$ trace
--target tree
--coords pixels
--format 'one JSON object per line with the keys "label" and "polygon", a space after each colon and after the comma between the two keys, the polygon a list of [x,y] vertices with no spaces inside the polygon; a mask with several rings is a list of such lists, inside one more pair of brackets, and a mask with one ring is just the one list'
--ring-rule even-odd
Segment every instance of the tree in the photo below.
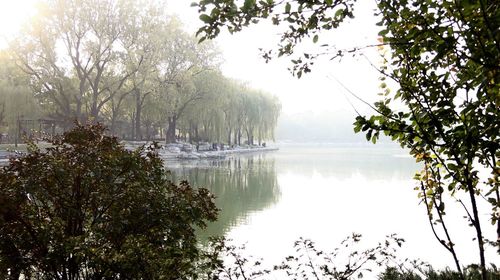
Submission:
{"label": "tree", "polygon": [[[452,238],[444,222],[445,207],[444,200],[449,199],[456,200],[462,204],[469,221],[475,232],[482,279],[486,279],[485,247],[487,243],[500,247],[500,195],[499,191],[500,157],[499,145],[500,115],[500,2],[487,0],[469,1],[433,1],[415,0],[407,1],[377,0],[380,31],[380,44],[370,47],[387,47],[390,53],[384,65],[376,66],[381,75],[382,100],[374,104],[375,115],[370,117],[360,116],[355,121],[355,131],[365,131],[367,139],[375,142],[381,132],[410,150],[415,159],[424,162],[424,170],[417,176],[421,198],[426,205],[433,231],[441,244],[452,254],[459,272],[463,276]],[[199,0],[198,5],[204,25],[199,31],[202,40],[215,38],[224,26],[231,32],[236,32],[248,25],[263,19],[271,19],[273,24],[287,26],[281,37],[277,51],[264,52],[264,58],[294,54],[295,46],[304,40],[318,41],[321,31],[334,29],[344,23],[345,19],[354,17],[355,0],[298,1],[291,0],[279,1],[270,0],[264,1],[247,0],[242,3],[224,0]],[[327,54],[332,58],[341,57],[347,53],[355,53],[366,46],[360,46],[353,49],[336,49],[335,45],[325,44],[319,52],[307,52],[292,60],[294,73],[299,77],[304,73],[311,71],[311,66],[320,53],[330,50]],[[490,204],[489,220],[496,228],[498,240],[488,240],[483,231],[485,219],[479,212],[478,204],[482,200]],[[392,79],[400,87],[393,93],[388,89],[384,79]],[[396,102],[404,104],[405,109],[394,109]],[[440,223],[443,231],[437,232],[434,222]]]}
{"label": "tree", "polygon": [[157,66],[157,77],[158,91],[164,96],[166,103],[165,113],[166,119],[166,143],[172,143],[176,141],[177,122],[187,108],[197,101],[203,98],[205,93],[204,89],[198,88],[194,85],[196,76],[206,71],[214,70],[218,70],[218,52],[214,46],[208,43],[200,45],[196,43],[196,38],[181,31],[177,21],[177,26],[173,24],[169,31],[176,34],[171,36],[162,43],[162,51],[160,60]]}
{"label": "tree", "polygon": [[125,48],[126,52],[125,59],[127,67],[131,70],[138,69],[131,76],[127,85],[128,93],[133,93],[135,117],[134,122],[135,140],[142,140],[142,114],[145,103],[152,93],[156,91],[155,86],[158,87],[155,83],[155,78],[158,74],[158,66],[161,62],[161,58],[172,54],[170,49],[164,47],[172,40],[182,33],[179,27],[179,23],[176,18],[172,18],[166,15],[162,6],[158,5],[149,1],[144,1],[138,5],[137,3],[132,4],[136,16],[133,21],[129,20],[125,23],[129,25],[127,34],[124,36]]}
{"label": "tree", "polygon": [[[217,48],[209,42],[199,45],[196,38],[183,30],[181,22],[175,17],[169,16],[163,8],[162,1],[100,0],[81,1],[77,0],[44,0],[37,6],[36,15],[26,25],[22,33],[12,42],[6,54],[15,58],[17,65],[24,73],[25,83],[31,87],[32,98],[43,111],[43,115],[63,124],[63,129],[69,128],[75,119],[80,121],[89,120],[106,123],[110,128],[110,134],[142,140],[144,131],[149,135],[151,129],[163,132],[158,123],[166,130],[166,142],[174,142],[181,131],[187,136],[187,129],[178,126],[190,126],[189,130],[204,126],[209,139],[220,142],[223,124],[220,117],[206,112],[209,119],[202,119],[196,114],[197,123],[185,124],[188,112],[195,112],[194,107],[204,104],[219,106],[216,102],[216,94],[211,94],[216,87],[222,88],[226,79],[222,76],[213,81],[202,82],[208,78],[201,76],[205,72],[219,72],[219,60]],[[147,109],[145,104],[154,104],[154,110]],[[2,112],[0,99],[0,118]]]}
{"label": "tree", "polygon": [[255,136],[261,145],[263,140],[274,138],[274,129],[281,110],[281,104],[277,98],[264,92],[253,89],[238,81],[231,80],[223,76],[219,73],[211,71],[206,71],[196,77],[195,82],[196,87],[204,91],[204,98],[189,108],[186,115],[183,119],[184,125],[189,127],[190,134],[194,134],[195,138],[199,138],[220,143],[225,142],[230,145],[233,142],[231,136],[236,137],[234,144],[241,144],[241,135],[246,136],[247,141],[250,145],[254,144]]}
{"label": "tree", "polygon": [[28,155],[13,159],[0,173],[0,275],[13,279],[28,278],[51,279],[184,279],[197,276],[200,262],[204,262],[204,255],[197,245],[194,227],[204,227],[207,221],[214,221],[218,213],[212,195],[204,188],[193,189],[186,181],[177,186],[167,180],[163,164],[155,152],[155,147],[144,147],[134,151],[127,151],[119,143],[116,138],[105,136],[103,127],[99,125],[78,126],[54,140],[51,147],[44,152],[31,143]]}
{"label": "tree", "polygon": [[80,120],[89,119],[99,120],[101,110],[121,89],[130,76],[138,70],[139,65],[132,65],[136,68],[124,67],[124,52],[126,37],[130,31],[130,25],[120,24],[136,16],[137,7],[132,7],[133,1],[116,1],[112,0],[100,1],[52,0],[40,4],[37,15],[27,26],[24,33],[11,46],[16,55],[18,64],[31,78],[33,88],[40,100],[55,117],[70,121],[76,119]]}
{"label": "tree", "polygon": [[29,76],[20,71],[20,70],[15,64],[8,51],[0,51],[0,126],[4,128],[0,132],[3,133],[7,133],[11,139],[18,133],[18,119],[36,119],[40,117],[42,113],[39,104],[32,94],[29,84]]}

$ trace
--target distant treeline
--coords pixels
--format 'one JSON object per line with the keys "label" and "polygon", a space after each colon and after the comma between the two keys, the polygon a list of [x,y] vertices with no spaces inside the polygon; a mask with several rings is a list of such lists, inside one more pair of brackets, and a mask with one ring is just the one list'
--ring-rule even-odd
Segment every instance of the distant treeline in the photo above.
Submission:
{"label": "distant treeline", "polygon": [[8,48],[0,52],[0,127],[4,141],[6,136],[12,140],[15,135],[31,134],[33,130],[42,130],[48,133],[68,129],[75,122],[98,121],[108,126],[110,133],[122,138],[135,140],[164,139],[169,143],[182,138],[187,141],[206,141],[232,144],[257,143],[274,137],[274,131],[281,108],[279,100],[273,96],[223,76],[220,72],[220,53],[210,41],[199,44],[196,38],[182,30],[182,23],[177,19],[165,13],[166,7],[149,1],[115,0],[100,1],[47,1],[39,5],[36,15],[25,25],[21,32]]}

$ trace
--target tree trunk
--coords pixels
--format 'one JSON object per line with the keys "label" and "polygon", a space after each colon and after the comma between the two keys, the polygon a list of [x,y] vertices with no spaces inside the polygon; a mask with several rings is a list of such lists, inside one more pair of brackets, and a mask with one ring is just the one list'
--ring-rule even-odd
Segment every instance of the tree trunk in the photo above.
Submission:
{"label": "tree trunk", "polygon": [[467,186],[472,206],[473,218],[472,223],[476,231],[476,236],[479,250],[481,275],[483,280],[487,280],[487,271],[486,266],[484,246],[484,241],[480,221],[475,194],[475,190],[473,182],[469,179],[470,177],[468,170],[466,170],[464,175],[468,178],[467,181]]}
{"label": "tree trunk", "polygon": [[131,139],[135,139],[135,127],[134,123],[135,119],[135,111],[132,115],[131,122]]}
{"label": "tree trunk", "polygon": [[198,143],[200,139],[199,137],[199,134],[198,125],[195,125],[195,129],[194,127],[195,131],[195,138]]}
{"label": "tree trunk", "polygon": [[166,143],[175,143],[176,141],[175,135],[176,131],[176,125],[177,117],[175,116],[168,118],[168,125],[166,133]]}
{"label": "tree trunk", "polygon": [[228,136],[227,141],[228,139],[228,145],[231,146],[231,129],[229,129],[228,132]]}
{"label": "tree trunk", "polygon": [[[91,121],[92,123],[96,123],[98,120],[99,110],[98,106],[98,102],[97,95],[95,94],[93,94],[92,98],[92,102],[90,108],[90,116],[87,116],[87,119]],[[95,89],[94,93],[96,91]]]}
{"label": "tree trunk", "polygon": [[148,123],[147,125],[146,123],[146,138],[148,141],[151,140],[150,133],[150,126],[152,126]]}
{"label": "tree trunk", "polygon": [[98,122],[98,112],[99,114],[96,104],[93,104],[91,108],[90,117],[91,122],[94,123]]}
{"label": "tree trunk", "polygon": [[110,128],[110,131],[112,136],[115,136],[116,124],[116,118],[114,110],[112,113]]}
{"label": "tree trunk", "polygon": [[193,142],[193,125],[191,121],[189,124],[189,133],[188,131],[189,137],[188,142],[192,144]]}
{"label": "tree trunk", "polygon": [[[78,99],[77,98],[76,105],[76,121],[81,122],[83,121],[81,109],[82,109],[82,102]],[[70,110],[68,113],[72,114],[71,113]]]}
{"label": "tree trunk", "polygon": [[135,91],[136,101],[136,108],[135,127],[135,140],[139,140],[138,141],[142,140],[141,123],[141,110],[142,112],[141,100],[139,90],[137,90]]}

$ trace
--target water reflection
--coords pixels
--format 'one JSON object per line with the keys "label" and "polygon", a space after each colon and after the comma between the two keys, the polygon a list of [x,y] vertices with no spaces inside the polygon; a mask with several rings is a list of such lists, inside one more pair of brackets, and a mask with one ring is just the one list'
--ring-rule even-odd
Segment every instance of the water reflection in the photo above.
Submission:
{"label": "water reflection", "polygon": [[[247,252],[251,255],[262,257],[274,264],[281,261],[289,252],[294,240],[301,236],[315,240],[319,247],[326,250],[333,248],[345,237],[353,232],[363,233],[368,247],[383,239],[387,234],[398,233],[407,240],[404,257],[420,258],[440,267],[453,264],[451,259],[435,239],[429,227],[427,217],[413,189],[415,182],[410,178],[421,168],[399,146],[381,145],[282,145],[277,152],[235,156],[226,160],[209,161],[167,162],[167,168],[173,171],[175,180],[186,179],[194,185],[207,187],[217,196],[216,205],[222,209],[218,221],[210,225],[208,230],[198,233],[203,241],[210,235],[224,235],[238,243],[246,243]],[[450,214],[449,229],[456,234],[457,251],[465,263],[474,262],[476,254],[472,241],[473,233],[461,219],[462,215]],[[447,204],[447,213],[459,213],[462,209],[454,209],[453,205]]]}
{"label": "water reflection", "polygon": [[199,236],[203,240],[209,236],[218,235],[223,235],[234,226],[245,223],[248,216],[253,213],[265,209],[271,205],[277,203],[280,197],[280,192],[274,159],[269,157],[265,154],[252,154],[232,157],[224,160],[219,160],[195,162],[188,162],[172,164],[167,163],[167,167],[172,173],[173,180],[187,180],[194,186],[204,187],[208,189],[216,195],[216,204],[221,210],[217,221],[209,225],[206,230],[200,231]]}
{"label": "water reflection", "polygon": [[[412,159],[403,156],[405,152],[397,146],[384,147],[341,145],[282,145],[279,152],[275,152],[235,155],[224,160],[176,161],[166,163],[174,181],[187,180],[193,185],[207,188],[216,195],[216,204],[221,210],[218,221],[212,223],[205,231],[200,231],[199,235],[202,240],[214,235],[224,235],[236,228],[249,223],[248,219],[257,212],[270,208],[280,200],[283,191],[289,194],[295,193],[289,188],[296,188],[302,201],[296,203],[293,208],[298,209],[300,205],[309,205],[310,210],[321,206],[323,214],[315,213],[305,210],[290,216],[295,216],[289,222],[306,213],[311,214],[305,221],[314,221],[318,218],[322,219],[325,212],[331,211],[328,205],[333,202],[332,198],[346,191],[354,192],[344,198],[356,196],[360,189],[357,185],[367,185],[372,189],[376,189],[374,181],[383,181],[385,185],[390,180],[408,180],[419,169]],[[335,184],[327,184],[312,177],[335,178]],[[318,187],[326,187],[328,194],[319,194]],[[363,178],[363,183],[353,182],[353,178]],[[308,203],[305,199],[309,197],[316,202]],[[287,220],[287,216],[275,217],[281,220]],[[295,178],[291,181],[284,179],[290,177]],[[323,195],[328,201],[322,200]],[[277,184],[280,179],[281,185]]]}

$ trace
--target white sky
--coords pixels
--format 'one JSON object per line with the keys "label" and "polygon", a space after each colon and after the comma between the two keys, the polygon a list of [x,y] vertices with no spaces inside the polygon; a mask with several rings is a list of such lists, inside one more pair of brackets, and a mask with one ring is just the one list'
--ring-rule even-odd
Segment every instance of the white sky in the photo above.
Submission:
{"label": "white sky", "polygon": [[[277,28],[267,24],[260,24],[246,29],[239,33],[231,35],[224,31],[216,40],[224,55],[225,61],[222,71],[228,76],[248,81],[253,86],[267,91],[278,96],[282,102],[284,113],[292,114],[302,112],[310,112],[317,113],[325,111],[333,111],[340,116],[354,116],[354,112],[346,98],[346,95],[360,112],[368,112],[367,108],[346,92],[332,77],[338,79],[348,88],[366,100],[373,101],[377,99],[378,85],[378,74],[364,58],[346,58],[340,63],[331,62],[327,59],[316,64],[312,73],[306,75],[299,80],[293,77],[287,69],[291,64],[286,58],[278,59],[267,64],[259,55],[259,48],[269,48],[277,45],[279,38]],[[356,19],[349,24],[347,29],[337,30],[335,36],[326,33],[317,44],[334,42],[343,46],[356,46],[377,43],[377,32],[376,19],[373,15],[374,1],[363,1],[365,6],[359,6],[359,12]],[[170,0],[168,8],[177,13],[191,30],[196,30],[200,23],[196,9],[189,6],[191,1],[181,0]],[[378,59],[375,54],[368,54],[376,64]]]}
{"label": "white sky", "polygon": [[[326,59],[317,63],[312,72],[299,80],[291,76],[287,69],[292,64],[285,58],[279,59],[266,64],[259,54],[259,48],[274,47],[278,42],[278,31],[271,25],[259,24],[234,35],[223,32],[216,40],[224,56],[224,63],[222,67],[224,75],[246,81],[252,86],[269,92],[279,97],[282,103],[284,113],[291,114],[308,112],[317,113],[331,110],[340,116],[354,116],[354,112],[346,98],[354,104],[360,112],[368,112],[367,108],[352,97],[331,77],[339,80],[355,93],[369,101],[373,101],[377,99],[378,86],[377,73],[363,58],[345,58],[342,63],[331,62]],[[353,46],[371,43],[376,43],[377,35],[376,20],[373,15],[374,1],[363,1],[365,6],[361,6],[355,20],[348,25],[348,29],[337,30],[335,36],[327,34],[320,38],[319,44],[335,42],[344,46]],[[33,13],[35,0],[0,0],[0,47],[4,46],[7,39],[15,34],[22,22]],[[196,8],[190,8],[191,0],[167,0],[167,9],[173,13],[178,15],[185,24],[187,30],[193,32],[201,25]],[[374,57],[373,62],[379,62]]]}

